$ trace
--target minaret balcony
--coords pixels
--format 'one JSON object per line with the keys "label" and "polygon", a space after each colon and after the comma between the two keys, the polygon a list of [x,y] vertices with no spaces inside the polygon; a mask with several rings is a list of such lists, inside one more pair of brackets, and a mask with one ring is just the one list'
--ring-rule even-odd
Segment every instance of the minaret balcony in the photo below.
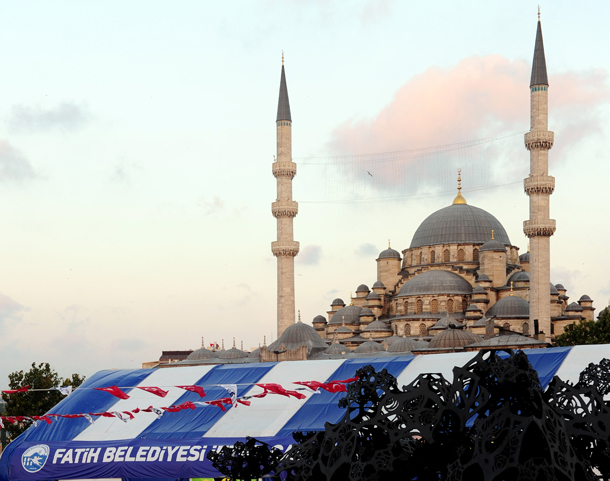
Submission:
{"label": "minaret balcony", "polygon": [[525,145],[528,150],[548,150],[552,148],[554,141],[554,132],[546,130],[539,130],[535,131],[532,131],[525,133]]}
{"label": "minaret balcony", "polygon": [[300,245],[298,241],[273,241],[272,244],[272,252],[274,256],[290,257],[294,257],[298,254]]}
{"label": "minaret balcony", "polygon": [[552,219],[547,219],[543,220],[528,220],[524,221],[524,232],[527,237],[535,237],[540,236],[549,237],[553,235],[556,229],[556,221]]}
{"label": "minaret balcony", "polygon": [[536,194],[547,194],[549,195],[553,193],[555,185],[555,178],[551,176],[545,175],[531,175],[524,179],[524,190],[527,195]]}
{"label": "minaret balcony", "polygon": [[290,201],[276,201],[272,203],[272,213],[275,218],[293,218],[297,216],[298,210],[298,203],[295,201],[288,200]]}
{"label": "minaret balcony", "polygon": [[285,162],[275,161],[272,166],[273,174],[276,178],[281,177],[289,177],[292,179],[296,176],[296,163],[292,162]]}

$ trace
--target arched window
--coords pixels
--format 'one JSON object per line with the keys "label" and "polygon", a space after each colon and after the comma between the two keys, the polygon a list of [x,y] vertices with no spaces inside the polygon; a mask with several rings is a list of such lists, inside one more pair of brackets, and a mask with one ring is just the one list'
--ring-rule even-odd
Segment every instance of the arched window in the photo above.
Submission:
{"label": "arched window", "polygon": [[423,301],[422,299],[418,299],[416,302],[416,313],[422,313],[423,311]]}
{"label": "arched window", "polygon": [[454,311],[454,302],[452,299],[448,299],[450,300],[447,300],[446,307],[447,313],[453,313]]}
{"label": "arched window", "polygon": [[462,311],[466,311],[469,305],[468,300],[465,298],[463,298],[462,301]]}
{"label": "arched window", "polygon": [[438,313],[438,301],[437,299],[433,299],[431,302],[431,313]]}
{"label": "arched window", "polygon": [[450,251],[447,249],[445,249],[443,253],[443,261],[446,263],[450,262]]}
{"label": "arched window", "polygon": [[419,264],[420,266],[423,262],[423,254],[421,251],[419,254]]}
{"label": "arched window", "polygon": [[510,330],[510,324],[508,323],[504,323],[503,326],[504,329],[506,330]]}
{"label": "arched window", "polygon": [[408,302],[406,299],[404,302],[404,313],[407,314],[410,312],[408,310],[409,306]]}
{"label": "arched window", "polygon": [[435,252],[433,249],[430,254],[430,263],[435,263],[436,261],[435,256]]}
{"label": "arched window", "polygon": [[473,261],[478,262],[479,262],[479,250],[475,248],[473,251]]}
{"label": "arched window", "polygon": [[529,325],[526,321],[522,326],[522,333],[525,335],[529,335]]}
{"label": "arched window", "polygon": [[465,253],[463,249],[459,249],[458,252],[458,260],[459,262],[463,262],[465,259]]}
{"label": "arched window", "polygon": [[406,336],[410,336],[411,334],[411,326],[408,322],[404,327],[404,335]]}
{"label": "arched window", "polygon": [[422,322],[419,326],[419,335],[422,336],[426,336],[428,335],[428,331],[425,324],[423,323]]}

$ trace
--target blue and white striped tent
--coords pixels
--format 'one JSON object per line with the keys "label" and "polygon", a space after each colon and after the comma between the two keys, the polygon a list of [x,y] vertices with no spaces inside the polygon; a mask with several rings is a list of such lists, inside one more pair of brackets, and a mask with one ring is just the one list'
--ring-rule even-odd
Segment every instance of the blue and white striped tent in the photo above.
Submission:
{"label": "blue and white striped tent", "polygon": [[[92,425],[85,419],[57,419],[50,425],[43,423],[31,428],[7,447],[0,459],[0,480],[65,479],[182,479],[220,476],[204,456],[208,451],[252,436],[283,448],[292,443],[291,432],[323,430],[326,422],[337,423],[345,412],[337,406],[343,393],[334,394],[324,391],[318,394],[301,391],[307,396],[303,400],[276,395],[251,400],[251,406],[240,405],[224,412],[217,407],[208,405],[173,413],[165,413],[160,419],[153,413],[139,413],[132,421],[124,422],[117,418],[98,417]],[[136,408],[157,407],[202,400],[197,394],[172,386],[187,385],[203,385],[207,395],[203,400],[214,400],[228,395],[222,384],[237,384],[239,396],[263,392],[255,383],[277,383],[288,389],[295,389],[294,381],[325,381],[345,379],[354,376],[356,370],[370,363],[377,370],[386,369],[397,378],[399,386],[407,384],[423,373],[441,373],[451,381],[453,367],[463,365],[475,356],[474,351],[461,353],[357,359],[221,365],[207,365],[158,369],[102,371],[92,376],[78,389],[54,408],[53,413],[68,414],[110,411],[129,411]],[[566,348],[525,350],[545,387],[556,374],[567,381],[577,381],[579,373],[589,364],[610,356],[610,344]],[[125,389],[130,399],[120,400],[107,393],[90,388],[113,386],[156,386],[170,391],[164,399],[139,389]]]}

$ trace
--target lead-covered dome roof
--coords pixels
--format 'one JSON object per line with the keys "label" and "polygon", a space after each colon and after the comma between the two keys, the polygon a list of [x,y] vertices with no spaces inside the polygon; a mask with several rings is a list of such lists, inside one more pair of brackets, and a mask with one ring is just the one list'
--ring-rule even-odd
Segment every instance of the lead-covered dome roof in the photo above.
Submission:
{"label": "lead-covered dome roof", "polygon": [[400,259],[401,257],[399,252],[391,248],[388,248],[380,253],[378,258],[380,259],[385,258],[395,258]]}
{"label": "lead-covered dome roof", "polygon": [[494,230],[495,239],[505,245],[511,245],[510,239],[501,223],[491,214],[477,207],[465,204],[454,204],[435,212],[425,219],[418,228],[413,237],[410,248],[442,244],[468,243],[473,244],[482,244],[490,239],[491,231]]}
{"label": "lead-covered dome roof", "polygon": [[515,317],[529,317],[529,302],[518,296],[508,296],[499,300],[487,311],[486,316],[487,317],[495,316],[500,318]]}
{"label": "lead-covered dome roof", "polygon": [[408,296],[432,294],[468,294],[472,293],[472,287],[465,279],[454,273],[446,271],[435,270],[425,272],[416,276],[404,284],[399,291],[398,296]]}
{"label": "lead-covered dome roof", "polygon": [[350,305],[342,308],[335,312],[329,324],[343,324],[344,321],[346,325],[347,324],[359,324],[360,320],[359,319],[362,308],[357,306]]}
{"label": "lead-covered dome roof", "polygon": [[278,350],[284,347],[289,350],[295,350],[304,345],[307,346],[309,352],[316,348],[325,350],[328,346],[312,326],[310,326],[299,321],[298,322],[287,327],[279,338],[266,348],[270,351]]}

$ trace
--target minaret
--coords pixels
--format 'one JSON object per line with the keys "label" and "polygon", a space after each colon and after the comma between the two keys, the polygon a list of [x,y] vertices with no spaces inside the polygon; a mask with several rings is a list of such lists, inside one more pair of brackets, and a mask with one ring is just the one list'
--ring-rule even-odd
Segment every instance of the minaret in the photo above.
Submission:
{"label": "minaret", "polygon": [[293,240],[293,218],[298,214],[298,203],[292,200],[292,180],[296,174],[296,164],[292,161],[291,138],[291,117],[284,65],[283,53],[278,109],[276,122],[277,136],[277,157],[273,164],[273,174],[277,180],[277,196],[276,201],[272,203],[272,214],[277,220],[277,241],[271,243],[273,255],[277,257],[277,338],[281,335],[286,328],[295,323],[294,257],[299,253],[299,243]]}
{"label": "minaret", "polygon": [[554,133],[548,130],[548,83],[539,10],[537,30],[530,85],[531,111],[531,127],[529,132],[525,134],[525,146],[530,152],[530,174],[524,181],[524,189],[530,200],[530,219],[524,222],[524,233],[530,240],[530,325],[534,326],[534,321],[538,320],[539,330],[544,332],[546,342],[551,340],[550,291],[550,238],[556,230],[556,221],[549,218],[550,210],[550,195],[554,192],[555,178],[548,175],[548,152],[554,142]]}

